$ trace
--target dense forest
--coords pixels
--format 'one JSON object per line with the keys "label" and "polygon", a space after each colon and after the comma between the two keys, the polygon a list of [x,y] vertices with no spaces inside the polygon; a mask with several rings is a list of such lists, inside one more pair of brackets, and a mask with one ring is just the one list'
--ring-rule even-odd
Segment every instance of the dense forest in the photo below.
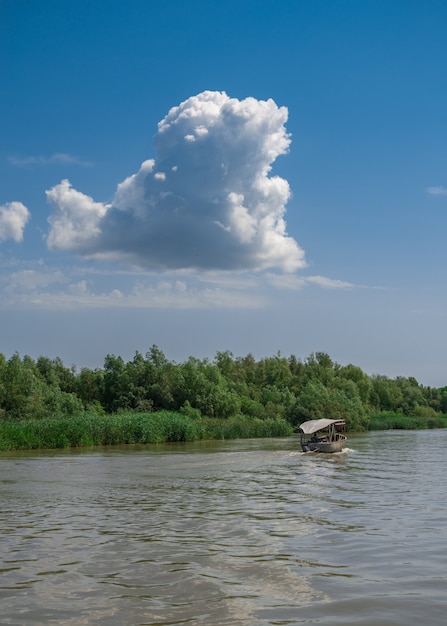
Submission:
{"label": "dense forest", "polygon": [[190,357],[183,363],[171,362],[155,344],[144,356],[137,352],[132,360],[125,362],[120,356],[106,355],[103,368],[94,369],[66,367],[60,359],[21,357],[17,353],[7,359],[0,353],[0,419],[21,421],[51,418],[69,418],[87,413],[102,416],[123,413],[152,413],[171,411],[193,418],[284,420],[295,428],[305,420],[326,417],[346,419],[350,431],[360,431],[385,424],[390,415],[404,419],[409,416],[419,418],[429,427],[445,425],[436,418],[447,413],[447,387],[433,388],[420,385],[414,377],[399,377],[391,379],[383,375],[367,375],[357,365],[337,365],[327,353],[317,352],[302,361],[294,356],[286,357],[279,354],[258,360],[251,355],[235,358],[231,352],[218,352],[213,360]]}

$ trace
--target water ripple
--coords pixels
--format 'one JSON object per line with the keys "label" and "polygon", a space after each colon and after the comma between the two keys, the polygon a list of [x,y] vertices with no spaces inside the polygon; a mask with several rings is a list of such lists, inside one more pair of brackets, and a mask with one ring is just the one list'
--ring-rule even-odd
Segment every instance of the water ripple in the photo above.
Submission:
{"label": "water ripple", "polygon": [[424,618],[432,626],[444,624],[446,505],[441,490],[446,433],[438,430],[416,433],[373,433],[350,438],[351,449],[343,455],[303,455],[294,440],[224,442],[131,448],[116,448],[70,453],[5,454],[0,459],[3,478],[0,482],[2,550],[0,588],[2,624],[13,626],[74,625],[212,624],[218,626],[313,623],[418,626]]}

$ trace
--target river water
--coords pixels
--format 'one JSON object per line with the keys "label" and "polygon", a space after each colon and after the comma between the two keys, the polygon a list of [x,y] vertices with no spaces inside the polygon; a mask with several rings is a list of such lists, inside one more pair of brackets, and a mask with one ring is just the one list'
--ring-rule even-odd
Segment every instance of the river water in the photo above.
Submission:
{"label": "river water", "polygon": [[0,453],[0,621],[3,626],[81,625],[122,626],[190,624],[215,626],[232,625],[252,626],[310,624],[380,626],[445,625],[447,604],[447,501],[445,491],[445,458],[447,431],[393,431],[351,436],[347,453],[333,455],[301,454],[297,438],[93,449],[69,452]]}

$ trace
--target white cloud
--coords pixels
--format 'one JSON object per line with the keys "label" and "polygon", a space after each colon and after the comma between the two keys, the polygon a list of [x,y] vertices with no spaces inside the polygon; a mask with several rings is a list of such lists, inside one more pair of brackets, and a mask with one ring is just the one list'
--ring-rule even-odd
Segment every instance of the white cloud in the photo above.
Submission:
{"label": "white cloud", "polygon": [[0,206],[0,241],[8,239],[12,239],[17,242],[23,241],[23,231],[30,217],[30,213],[26,206],[20,202],[13,201]]}
{"label": "white cloud", "polygon": [[66,153],[56,153],[50,156],[45,156],[41,155],[37,156],[30,156],[22,157],[12,156],[7,160],[14,165],[21,167],[60,164],[69,164],[87,167],[91,167],[93,164],[77,157]]}
{"label": "white cloud", "polygon": [[294,291],[300,290],[306,286],[306,278],[295,274],[279,274],[267,273],[266,278],[271,285],[279,289],[284,289]]}
{"label": "white cloud", "polygon": [[304,252],[293,238],[287,235],[285,213],[290,191],[287,181],[277,176],[269,176],[275,158],[288,152],[290,138],[285,128],[287,109],[276,105],[273,100],[261,101],[251,98],[239,101],[222,92],[207,91],[188,99],[172,109],[160,123],[154,141],[157,159],[144,162],[137,173],[127,178],[118,186],[114,199],[110,205],[100,203],[72,188],[66,180],[46,192],[53,207],[47,244],[52,249],[71,250],[84,256],[117,260],[152,269],[256,270],[275,267],[290,273],[306,266]]}
{"label": "white cloud", "polygon": [[50,232],[47,238],[47,244],[50,249],[59,249],[74,248],[82,252],[90,250],[92,244],[100,235],[100,223],[110,206],[95,202],[92,198],[72,188],[68,180],[64,180],[46,193],[47,197],[53,207],[53,213],[48,220],[51,226]]}
{"label": "white cloud", "polygon": [[426,190],[429,195],[447,195],[447,188],[443,186],[431,186],[433,187],[428,187]]}
{"label": "white cloud", "polygon": [[12,273],[9,279],[9,291],[22,292],[31,291],[59,283],[64,283],[66,280],[61,271],[57,270],[49,271],[45,269],[40,271],[33,269],[25,269]]}
{"label": "white cloud", "polygon": [[118,185],[114,200],[114,206],[124,211],[129,210],[133,211],[136,217],[144,220],[145,214],[145,198],[144,181],[152,172],[155,165],[155,161],[150,159],[143,162],[138,173],[127,177],[123,182]]}
{"label": "white cloud", "polygon": [[108,269],[82,264],[78,266],[52,267],[40,261],[29,264],[10,262],[5,266],[0,266],[0,309],[15,309],[76,310],[121,308],[125,309],[228,310],[261,309],[271,305],[271,285],[281,292],[274,298],[283,297],[290,291],[298,291],[311,284],[324,289],[346,289],[355,285],[318,276],[305,277],[300,275],[268,272],[200,272],[178,270],[164,273],[145,271],[139,272]]}
{"label": "white cloud", "polygon": [[4,309],[24,309],[28,310],[32,307],[47,310],[73,310],[121,308],[132,309],[183,309],[187,310],[212,309],[258,309],[266,306],[267,300],[259,289],[248,290],[241,285],[203,283],[192,278],[188,281],[179,279],[175,274],[169,274],[161,281],[156,274],[129,280],[129,277],[116,275],[114,279],[120,283],[109,290],[105,290],[102,281],[95,280],[95,275],[91,275],[89,280],[78,277],[78,271],[69,271],[65,274],[43,267],[41,271],[27,269],[10,275],[0,276],[0,282],[5,284],[0,293],[0,306]]}
{"label": "white cloud", "polygon": [[350,289],[358,286],[342,280],[332,279],[322,276],[299,276],[295,274],[279,274],[267,273],[266,278],[270,284],[280,289],[285,289],[295,291],[300,290],[309,285],[316,285],[324,289]]}
{"label": "white cloud", "polygon": [[315,284],[323,288],[336,289],[346,289],[353,288],[355,285],[351,283],[339,280],[329,278],[321,276],[310,276],[306,278],[306,282]]}

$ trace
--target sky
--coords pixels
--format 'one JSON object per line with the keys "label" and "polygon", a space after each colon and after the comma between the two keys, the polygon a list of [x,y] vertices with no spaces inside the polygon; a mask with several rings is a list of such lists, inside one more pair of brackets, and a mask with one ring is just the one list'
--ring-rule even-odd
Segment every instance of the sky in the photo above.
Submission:
{"label": "sky", "polygon": [[340,365],[352,363],[371,375],[414,376],[422,385],[447,386],[447,3],[443,0],[155,0],[0,0],[0,352],[8,358],[15,353],[62,359],[66,366],[102,368],[106,354],[121,355],[126,361],[156,345],[175,363],[192,357],[213,359],[218,352],[229,351],[236,357],[252,354],[256,359],[282,354],[305,360],[312,352],[326,352]]}

